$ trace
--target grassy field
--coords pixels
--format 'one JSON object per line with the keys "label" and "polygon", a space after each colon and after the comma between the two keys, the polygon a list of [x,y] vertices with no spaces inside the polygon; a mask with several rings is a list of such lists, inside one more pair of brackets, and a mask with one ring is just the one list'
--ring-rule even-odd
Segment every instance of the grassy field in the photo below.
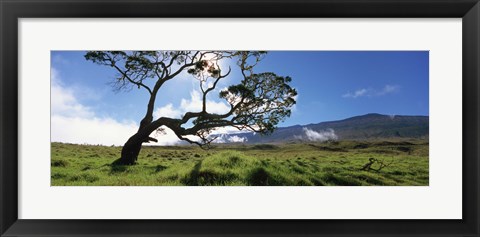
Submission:
{"label": "grassy field", "polygon": [[[324,186],[356,186],[360,185],[405,186],[429,185],[429,177],[428,140],[410,140],[408,141],[347,141],[324,143],[315,143],[243,145],[219,145],[209,150],[203,150],[196,146],[143,147],[138,160],[138,164],[133,166],[125,166],[111,165],[119,156],[122,147],[113,147],[52,143],[51,176],[51,185],[56,186],[193,186],[201,185],[222,186],[260,186],[264,185],[283,186],[303,186],[307,185]],[[370,161],[374,161],[370,168],[364,168]]]}

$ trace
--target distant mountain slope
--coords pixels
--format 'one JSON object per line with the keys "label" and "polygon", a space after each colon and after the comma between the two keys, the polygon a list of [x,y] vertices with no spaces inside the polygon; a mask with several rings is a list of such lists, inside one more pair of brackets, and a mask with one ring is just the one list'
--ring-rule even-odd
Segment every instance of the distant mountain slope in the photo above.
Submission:
{"label": "distant mountain slope", "polygon": [[273,134],[266,136],[252,133],[224,134],[219,138],[219,141],[229,142],[234,141],[241,141],[249,143],[271,143],[306,140],[309,141],[339,140],[348,140],[353,139],[357,140],[383,138],[419,138],[428,137],[429,131],[429,116],[402,116],[398,115],[394,116],[375,114],[373,113],[337,121],[322,122],[316,124],[300,125],[278,128]]}

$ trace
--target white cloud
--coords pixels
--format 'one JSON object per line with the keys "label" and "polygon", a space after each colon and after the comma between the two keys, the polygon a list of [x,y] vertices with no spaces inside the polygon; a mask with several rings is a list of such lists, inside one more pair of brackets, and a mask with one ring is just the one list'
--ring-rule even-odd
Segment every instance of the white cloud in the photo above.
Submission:
{"label": "white cloud", "polygon": [[215,129],[212,133],[213,134],[228,134],[243,133],[246,131],[244,130],[240,130],[234,127],[233,127],[227,126],[229,127],[220,127]]}
{"label": "white cloud", "polygon": [[[119,121],[113,118],[107,117],[98,117],[90,107],[82,105],[75,97],[75,91],[73,87],[67,87],[63,85],[56,70],[52,67],[51,78],[52,82],[51,89],[51,140],[54,142],[59,142],[83,144],[122,145],[128,140],[128,138],[138,130],[138,124],[133,121]],[[171,145],[177,143],[179,140],[171,130],[166,129],[165,134],[159,135],[152,134],[160,141],[156,144],[165,145]]]}
{"label": "white cloud", "polygon": [[356,91],[352,93],[350,92],[343,95],[342,97],[347,98],[355,98],[363,96],[367,94],[368,90],[366,89],[360,89],[356,90]]}
{"label": "white cloud", "polygon": [[388,94],[398,91],[399,87],[400,86],[392,85],[386,85],[386,86],[376,94],[379,96]]}
{"label": "white cloud", "polygon": [[153,114],[154,118],[166,117],[175,118],[180,118],[182,114],[183,113],[179,110],[175,109],[171,103],[168,104],[162,107],[156,109]]}
{"label": "white cloud", "polygon": [[180,141],[173,131],[167,127],[163,126],[160,128],[162,128],[164,132],[162,133],[153,132],[151,136],[155,137],[158,141],[159,142],[148,143],[144,143],[144,145],[175,145],[179,143]]}
{"label": "white cloud", "polygon": [[241,143],[246,142],[249,140],[245,137],[243,136],[224,134],[220,134],[218,135],[211,135],[213,136],[217,136],[217,138],[212,142],[215,143]]}
{"label": "white cloud", "polygon": [[[163,116],[173,118],[180,118],[187,112],[200,112],[203,106],[202,101],[203,100],[200,91],[193,90],[190,94],[190,99],[181,99],[180,106],[174,107],[172,103],[170,103],[162,107],[157,108],[154,112],[154,118],[159,118]],[[226,113],[231,109],[226,103],[222,102],[218,102],[211,100],[207,98],[206,107],[207,112],[212,113],[221,114]]]}
{"label": "white cloud", "polygon": [[245,137],[241,137],[236,135],[232,136],[231,135],[228,139],[229,142],[235,142],[237,143],[242,142],[242,143],[247,141],[249,140]]}
{"label": "white cloud", "polygon": [[385,85],[381,90],[362,88],[357,90],[352,93],[353,92],[349,92],[347,93],[342,95],[343,98],[351,98],[355,99],[355,98],[367,96],[367,97],[382,96],[393,93],[398,91],[400,87],[396,85]]}
{"label": "white cloud", "polygon": [[83,144],[119,145],[123,145],[127,141],[129,137],[135,133],[138,128],[134,122],[119,122],[110,118],[101,118],[93,117],[89,118],[81,117],[68,117],[60,115],[52,115],[51,120],[51,136],[53,142],[61,142]]}
{"label": "white cloud", "polygon": [[70,88],[67,88],[62,85],[60,80],[58,76],[58,72],[54,69],[51,70],[51,111],[52,115],[60,115],[68,117],[90,117],[94,115],[90,108],[84,106],[78,102],[74,95],[74,91]]}
{"label": "white cloud", "polygon": [[321,142],[331,140],[337,140],[338,138],[333,129],[328,129],[324,131],[318,131],[318,132],[307,128],[303,128],[304,134],[305,135],[295,136],[294,136],[296,139],[312,141],[319,141]]}
{"label": "white cloud", "polygon": [[[203,106],[202,101],[201,92],[194,90],[190,94],[190,99],[181,99],[180,106],[176,108],[170,103],[162,107],[157,108],[154,112],[154,118],[158,118],[163,116],[168,117],[175,118],[179,118],[187,112],[197,112],[201,111]],[[219,114],[226,113],[230,110],[229,106],[223,102],[218,102],[211,100],[207,99],[206,108],[207,112]]]}
{"label": "white cloud", "polygon": [[[190,94],[190,99],[181,99],[180,110],[184,112],[190,111],[193,112],[198,112],[202,110],[202,97],[200,92],[195,90],[193,90]],[[210,100],[207,99],[206,106],[206,108],[207,112],[220,114],[228,112],[231,109],[228,105],[223,102],[218,102]]]}

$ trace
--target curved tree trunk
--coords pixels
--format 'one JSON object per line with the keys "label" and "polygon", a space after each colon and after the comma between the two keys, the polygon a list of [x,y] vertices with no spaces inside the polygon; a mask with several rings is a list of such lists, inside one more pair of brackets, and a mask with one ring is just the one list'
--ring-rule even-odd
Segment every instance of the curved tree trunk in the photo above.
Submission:
{"label": "curved tree trunk", "polygon": [[137,134],[135,134],[125,143],[122,149],[121,153],[121,157],[116,162],[115,160],[115,164],[124,165],[131,165],[135,164],[142,146],[143,141],[139,139],[136,138]]}
{"label": "curved tree trunk", "polygon": [[141,122],[137,133],[130,137],[124,145],[121,152],[121,156],[118,160],[114,161],[114,164],[123,165],[134,165],[136,162],[141,149],[144,142],[148,142],[152,141],[157,142],[157,140],[148,136],[156,129],[172,120],[167,118],[162,118],[152,123],[152,117],[147,115]]}
{"label": "curved tree trunk", "polygon": [[[112,164],[127,165],[133,165],[135,164],[139,154],[142,147],[142,143],[151,141],[158,142],[157,139],[150,137],[150,134],[160,127],[165,126],[169,128],[176,134],[179,139],[186,140],[181,136],[195,133],[191,131],[186,132],[186,130],[180,126],[185,122],[179,119],[174,119],[170,118],[162,117],[152,122],[152,117],[147,115],[147,117],[142,120],[140,124],[140,128],[138,129],[137,133],[130,137],[124,145],[122,149],[121,157]],[[201,128],[196,128],[196,132]],[[193,143],[199,144],[198,143],[191,141]]]}
{"label": "curved tree trunk", "polygon": [[120,159],[119,159],[114,162],[115,164],[124,165],[133,165],[137,162],[138,156],[142,147],[142,143],[146,141],[147,141],[148,135],[147,136],[147,137],[142,136],[142,131],[147,125],[151,123],[152,118],[147,116],[147,117],[142,120],[140,124],[140,126],[137,132],[137,133],[130,137],[124,145],[121,152],[121,156]]}

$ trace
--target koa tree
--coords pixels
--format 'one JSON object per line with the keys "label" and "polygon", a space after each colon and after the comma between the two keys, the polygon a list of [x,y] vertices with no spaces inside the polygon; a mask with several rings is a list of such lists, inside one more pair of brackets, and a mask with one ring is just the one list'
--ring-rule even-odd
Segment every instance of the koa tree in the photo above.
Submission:
{"label": "koa tree", "polygon": [[[122,149],[121,156],[115,163],[125,165],[131,165],[135,164],[143,143],[158,141],[150,135],[156,131],[164,131],[165,127],[171,129],[179,139],[206,148],[216,137],[211,133],[216,129],[222,127],[234,127],[240,130],[248,130],[263,134],[271,133],[277,124],[282,121],[291,114],[291,108],[295,103],[296,90],[290,86],[291,78],[287,76],[279,76],[272,72],[254,72],[254,68],[265,56],[267,52],[255,51],[90,51],[85,54],[86,60],[113,68],[117,72],[113,85],[116,90],[137,88],[145,90],[149,95],[145,114],[139,125],[138,131],[127,140]],[[188,75],[199,81],[199,92],[201,90],[202,108],[197,111],[190,111],[185,113],[179,118],[160,117],[154,119],[153,115],[156,99],[162,86],[181,75]],[[208,112],[207,103],[207,95],[213,91],[219,93],[219,97],[229,105],[229,111],[220,114]],[[222,90],[215,89],[218,83],[232,73],[232,66],[242,79],[239,84],[232,85]],[[221,66],[226,60],[230,66]]]}

